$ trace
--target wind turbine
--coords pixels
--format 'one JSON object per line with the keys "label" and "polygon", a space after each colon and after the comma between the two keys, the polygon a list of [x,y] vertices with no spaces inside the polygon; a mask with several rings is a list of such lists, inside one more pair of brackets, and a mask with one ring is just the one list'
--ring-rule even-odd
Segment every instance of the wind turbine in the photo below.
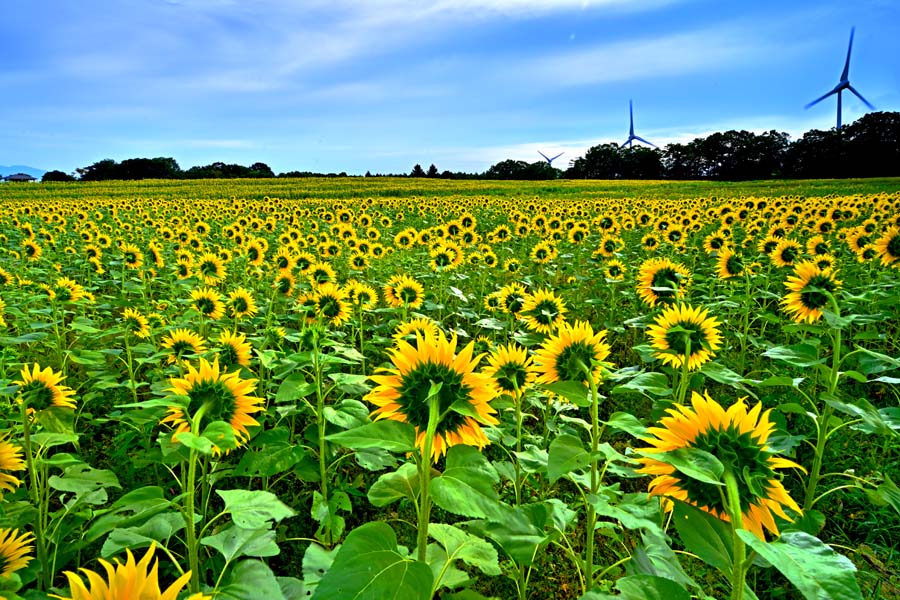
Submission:
{"label": "wind turbine", "polygon": [[839,130],[842,124],[841,118],[842,104],[842,98],[841,94],[844,89],[848,90],[856,96],[870,109],[874,110],[876,108],[864,98],[849,82],[849,71],[850,59],[855,29],[856,28],[852,26],[845,64],[838,83],[833,89],[805,106],[804,108],[807,109],[820,102],[833,94],[837,94],[837,120],[836,129]]}
{"label": "wind turbine", "polygon": [[553,157],[549,157],[540,151],[538,151],[538,152],[551,167],[552,165],[552,161],[560,157],[565,152],[562,152]]}
{"label": "wind turbine", "polygon": [[653,147],[657,149],[657,146],[646,140],[634,134],[633,110],[632,101],[630,98],[629,103],[629,110],[630,120],[629,135],[626,141],[622,144],[623,148],[625,146],[631,147],[633,141],[637,140]]}

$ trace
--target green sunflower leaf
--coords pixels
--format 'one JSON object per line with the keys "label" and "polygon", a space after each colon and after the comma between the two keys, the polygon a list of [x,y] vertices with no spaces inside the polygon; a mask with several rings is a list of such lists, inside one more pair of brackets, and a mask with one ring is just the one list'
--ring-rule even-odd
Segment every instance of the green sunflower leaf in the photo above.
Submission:
{"label": "green sunflower leaf", "polygon": [[294,511],[279,500],[277,496],[271,492],[258,490],[254,491],[248,490],[216,490],[217,494],[222,498],[225,504],[225,511],[231,514],[233,522],[239,527],[250,529],[257,529],[269,526],[269,521],[278,522],[285,518],[294,516]]}
{"label": "green sunflower leaf", "polygon": [[371,522],[354,529],[347,537],[329,569],[317,586],[311,600],[326,600],[336,598],[348,600],[359,600],[373,598],[391,598],[395,600],[431,600],[434,578],[430,567],[425,563],[412,560],[398,552],[396,535],[388,525],[382,522]]}
{"label": "green sunflower leaf", "polygon": [[809,343],[802,343],[788,346],[779,346],[768,349],[763,354],[763,356],[785,362],[794,366],[803,368],[825,363],[828,357],[819,358],[817,347]]}
{"label": "green sunflower leaf", "polygon": [[541,386],[547,390],[561,396],[577,406],[585,407],[590,406],[589,390],[583,383],[575,381],[560,381]]}
{"label": "green sunflower leaf", "polygon": [[236,564],[226,581],[217,591],[216,598],[227,600],[251,600],[262,598],[269,600],[285,600],[277,579],[269,567],[261,561],[253,560],[245,560]]}
{"label": "green sunflower leaf", "polygon": [[690,600],[691,595],[677,583],[669,579],[652,575],[645,575],[641,574],[622,577],[616,581],[615,588],[621,594],[613,595],[595,591],[591,591],[581,596],[580,600],[602,600],[618,598],[625,600]]}
{"label": "green sunflower leaf", "polygon": [[669,381],[666,375],[662,373],[652,372],[646,372],[639,374],[629,381],[625,383],[615,386],[611,391],[611,395],[616,395],[628,393],[635,393],[648,394],[656,396],[666,396],[671,395],[672,391],[669,385]]}
{"label": "green sunflower leaf", "polygon": [[484,539],[470,534],[452,525],[433,523],[428,528],[429,535],[440,543],[445,550],[450,560],[462,560],[465,564],[478,569],[483,573],[490,576],[500,575],[501,571],[498,561],[498,557],[496,549]]}
{"label": "green sunflower leaf", "polygon": [[275,532],[266,528],[254,529],[245,529],[231,525],[214,535],[205,537],[199,540],[200,544],[214,548],[220,552],[227,562],[243,556],[260,557],[267,557],[279,555],[279,549],[275,539]]}
{"label": "green sunflower leaf", "polygon": [[326,436],[327,440],[352,449],[367,448],[382,448],[389,451],[400,452],[412,452],[415,448],[415,428],[409,424],[392,420],[381,420],[360,427]]}
{"label": "green sunflower leaf", "polygon": [[772,542],[764,542],[751,532],[744,530],[738,530],[738,534],[744,542],[781,572],[803,595],[808,600],[850,600],[862,598],[855,576],[856,566],[847,558],[839,554],[815,537],[804,532],[796,531],[784,532],[780,539]]}
{"label": "green sunflower leaf", "polygon": [[590,453],[585,449],[581,439],[575,436],[565,434],[557,437],[550,443],[547,470],[551,484],[574,470],[586,468],[591,462]]}
{"label": "green sunflower leaf", "polygon": [[413,463],[406,463],[394,472],[382,474],[377,481],[369,487],[368,498],[373,505],[378,507],[385,506],[405,497],[414,501],[419,492],[419,474],[417,466]]}
{"label": "green sunflower leaf", "polygon": [[708,564],[718,569],[729,578],[733,562],[732,553],[732,535],[730,525],[708,513],[682,501],[673,500],[674,505],[672,521],[687,549],[695,554]]}
{"label": "green sunflower leaf", "polygon": [[474,447],[463,445],[455,445],[448,450],[445,470],[442,475],[431,481],[431,494],[435,505],[452,513],[475,518],[490,518],[500,513],[501,507],[498,494],[492,485],[499,483],[499,475],[487,459]]}
{"label": "green sunflower leaf", "polygon": [[698,448],[684,447],[668,452],[650,454],[652,458],[672,466],[681,473],[691,478],[712,485],[725,486],[721,479],[725,467],[714,455]]}

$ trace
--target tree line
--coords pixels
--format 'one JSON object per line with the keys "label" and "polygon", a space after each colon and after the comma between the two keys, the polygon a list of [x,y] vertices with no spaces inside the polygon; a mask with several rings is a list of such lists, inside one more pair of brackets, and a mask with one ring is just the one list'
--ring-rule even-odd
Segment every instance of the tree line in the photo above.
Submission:
{"label": "tree line", "polygon": [[[773,130],[760,134],[744,131],[731,130],[697,138],[687,143],[671,143],[661,149],[642,146],[625,147],[614,143],[594,145],[582,156],[571,161],[566,170],[556,169],[543,160],[532,162],[508,159],[495,164],[483,173],[441,171],[432,163],[427,170],[417,163],[409,173],[389,174],[373,174],[367,171],[365,177],[387,176],[420,178],[537,180],[565,178],[572,179],[686,179],[743,180],[810,178],[888,177],[900,175],[900,112],[872,112],[839,130],[811,130],[793,142],[788,134]],[[172,157],[126,159],[120,162],[107,159],[79,169],[73,175],[51,170],[44,175],[42,181],[170,179],[276,178],[270,166],[260,162],[247,166],[219,162],[182,170]],[[307,171],[288,171],[276,177],[327,177],[348,176],[344,173],[318,173]]]}

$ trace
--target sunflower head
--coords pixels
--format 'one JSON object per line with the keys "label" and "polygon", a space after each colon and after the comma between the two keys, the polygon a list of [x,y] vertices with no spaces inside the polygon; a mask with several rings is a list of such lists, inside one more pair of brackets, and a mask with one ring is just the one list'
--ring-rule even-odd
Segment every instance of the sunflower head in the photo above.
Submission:
{"label": "sunflower head", "polygon": [[395,342],[403,340],[415,347],[417,343],[417,332],[420,337],[435,336],[438,332],[438,328],[436,324],[428,318],[422,317],[416,317],[400,324],[396,327],[392,337]]}
{"label": "sunflower head", "polygon": [[62,374],[54,372],[50,366],[42,370],[36,362],[31,371],[26,364],[20,373],[21,380],[12,382],[20,386],[18,393],[19,402],[24,402],[29,412],[40,412],[51,407],[75,408],[74,391],[66,386],[59,384],[64,378]]}
{"label": "sunflower head", "polygon": [[800,508],[783,487],[774,469],[800,467],[792,461],[775,456],[767,446],[767,440],[776,427],[769,420],[769,411],[762,412],[761,403],[748,410],[742,398],[726,410],[708,396],[692,392],[692,406],[678,406],[668,409],[668,416],[661,419],[659,426],[647,430],[653,436],[645,439],[651,446],[638,451],[645,456],[637,460],[643,465],[639,472],[655,476],[648,487],[651,495],[666,496],[687,502],[723,520],[729,520],[720,486],[695,479],[679,471],[665,460],[665,454],[685,448],[701,450],[714,456],[737,480],[744,526],[764,540],[763,527],[777,536],[778,531],[772,512],[789,521],[784,506],[800,513]]}
{"label": "sunflower head", "polygon": [[243,367],[249,367],[252,353],[252,346],[247,340],[245,334],[235,333],[225,331],[219,337],[219,342],[221,346],[218,356],[224,369]]}
{"label": "sunflower head", "polygon": [[173,364],[186,356],[196,354],[200,354],[206,351],[206,342],[202,336],[185,328],[177,328],[162,339],[161,344],[168,352],[167,363]]}
{"label": "sunflower head", "polygon": [[484,369],[485,373],[492,377],[498,388],[516,399],[520,398],[530,384],[534,382],[536,375],[531,368],[532,360],[527,354],[525,349],[513,343],[503,346],[499,346],[488,356],[488,366]]}
{"label": "sunflower head", "polygon": [[874,243],[874,249],[879,257],[883,265],[888,265],[894,268],[900,268],[900,226],[894,225],[886,230]]}
{"label": "sunflower head", "polygon": [[[65,572],[69,585],[70,597],[52,596],[64,600],[88,600],[138,598],[149,600],[174,600],[190,579],[192,571],[187,571],[171,584],[165,591],[161,591],[158,576],[158,562],[153,560],[156,543],[152,543],[141,561],[136,562],[130,550],[126,550],[127,559],[124,565],[117,560],[115,566],[103,559],[98,560],[106,573],[106,580],[98,573],[85,568],[81,569],[88,581],[89,588],[78,574],[69,571]],[[209,596],[193,595],[190,600],[202,600]]]}
{"label": "sunflower head", "polygon": [[214,320],[221,319],[225,314],[225,306],[218,291],[209,287],[204,287],[198,289],[192,290],[190,296],[195,310],[206,318]]}
{"label": "sunflower head", "polygon": [[835,271],[831,268],[820,268],[815,262],[805,261],[795,265],[793,274],[787,278],[784,285],[788,289],[788,293],[782,300],[783,309],[796,322],[807,322],[812,323],[820,319],[830,301],[829,296],[838,290],[841,285],[841,281],[837,279]]}
{"label": "sunflower head", "polygon": [[676,301],[684,296],[691,277],[690,271],[685,267],[666,258],[654,258],[646,261],[641,265],[637,279],[638,283],[637,291],[640,298],[652,308],[658,303],[668,304]]}
{"label": "sunflower head", "polygon": [[4,491],[13,492],[21,483],[20,479],[6,472],[14,472],[23,471],[26,469],[22,448],[9,440],[9,433],[5,432],[0,435],[0,501],[2,501]]}
{"label": "sunflower head", "polygon": [[415,309],[421,306],[424,301],[424,289],[421,284],[411,277],[404,275],[395,275],[388,282],[384,289],[384,294],[385,298],[390,305],[397,308],[404,307],[411,309]]}
{"label": "sunflower head", "polygon": [[[187,374],[182,378],[171,378],[169,392],[174,395],[187,397],[187,406],[174,406],[169,408],[168,415],[160,422],[172,424],[176,430],[172,441],[177,441],[178,434],[183,432],[200,433],[192,431],[192,423],[196,423],[200,417],[207,422],[214,421],[223,421],[229,423],[233,429],[237,446],[243,445],[250,437],[247,427],[260,425],[251,415],[262,410],[263,399],[249,395],[257,382],[252,379],[247,380],[241,379],[238,372],[226,373],[220,369],[218,357],[211,364],[201,357],[199,370],[192,365],[187,365]],[[222,452],[219,448],[213,446],[214,452]]]}
{"label": "sunflower head", "polygon": [[229,299],[228,306],[231,316],[237,319],[247,317],[251,317],[258,313],[258,308],[251,292],[242,287],[239,287],[228,294]]}
{"label": "sunflower head", "polygon": [[34,537],[32,533],[28,532],[19,535],[18,529],[0,528],[0,577],[5,577],[27,566],[31,559],[28,555],[33,549]]}
{"label": "sunflower head", "polygon": [[334,327],[338,327],[349,319],[350,313],[346,292],[336,285],[332,283],[326,283],[319,286],[315,291],[313,298],[316,315]]}
{"label": "sunflower head", "polygon": [[606,360],[610,353],[610,348],[605,339],[607,331],[603,330],[595,333],[587,321],[577,321],[573,324],[563,323],[542,345],[535,355],[532,367],[536,377],[536,383],[547,384],[562,381],[574,381],[587,383],[586,369],[590,371],[595,383],[602,379],[603,368],[607,366]]}
{"label": "sunflower head", "polygon": [[126,308],[122,317],[122,325],[126,332],[130,333],[139,338],[146,338],[150,337],[151,332],[148,319],[137,310],[130,308]]}
{"label": "sunflower head", "polygon": [[707,310],[685,304],[680,304],[665,308],[656,318],[655,323],[646,329],[653,348],[658,351],[653,354],[665,363],[677,368],[681,368],[686,360],[689,370],[696,370],[711,359],[720,346],[721,338],[719,331],[719,322],[713,317],[708,316]]}
{"label": "sunflower head", "polygon": [[[365,398],[378,407],[371,413],[375,419],[391,419],[412,424],[416,429],[416,442],[421,451],[424,447],[431,402],[436,402],[440,416],[432,447],[432,460],[436,461],[450,446],[461,444],[482,448],[490,443],[480,425],[497,425],[496,411],[489,403],[499,394],[490,375],[475,371],[481,356],[473,357],[472,342],[457,353],[457,336],[448,339],[439,330],[436,334],[416,334],[416,347],[400,339],[394,349],[389,350],[393,367],[380,369],[371,378],[377,385]],[[435,396],[431,395],[437,383],[439,388]],[[464,406],[463,411],[454,407]]]}
{"label": "sunflower head", "polygon": [[525,297],[519,316],[530,329],[539,333],[549,334],[564,321],[564,315],[567,311],[564,301],[551,290],[541,289]]}

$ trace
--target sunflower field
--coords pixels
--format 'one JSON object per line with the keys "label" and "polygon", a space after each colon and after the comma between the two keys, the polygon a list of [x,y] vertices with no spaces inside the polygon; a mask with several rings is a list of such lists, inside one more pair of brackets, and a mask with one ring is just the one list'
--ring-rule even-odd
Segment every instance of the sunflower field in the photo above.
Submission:
{"label": "sunflower field", "polygon": [[0,598],[298,600],[385,599],[823,599],[900,598],[900,185],[894,180],[726,184],[657,182],[469,182],[357,178],[0,185]]}

